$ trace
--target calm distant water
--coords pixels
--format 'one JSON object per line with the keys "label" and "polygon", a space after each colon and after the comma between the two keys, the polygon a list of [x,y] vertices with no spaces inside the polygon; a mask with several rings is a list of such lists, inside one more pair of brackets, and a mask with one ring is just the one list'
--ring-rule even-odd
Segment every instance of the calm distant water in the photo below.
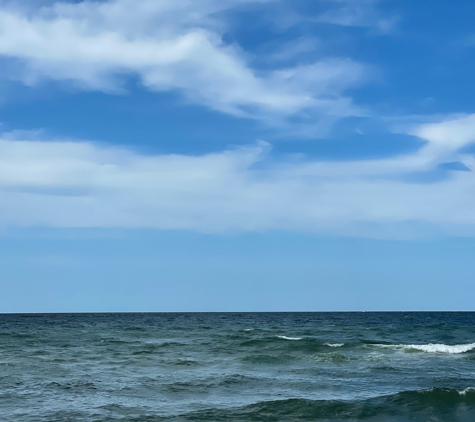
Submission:
{"label": "calm distant water", "polygon": [[266,313],[234,314],[230,313],[182,314],[118,314],[0,315],[0,420],[28,422],[85,421],[347,421],[475,421],[475,313]]}

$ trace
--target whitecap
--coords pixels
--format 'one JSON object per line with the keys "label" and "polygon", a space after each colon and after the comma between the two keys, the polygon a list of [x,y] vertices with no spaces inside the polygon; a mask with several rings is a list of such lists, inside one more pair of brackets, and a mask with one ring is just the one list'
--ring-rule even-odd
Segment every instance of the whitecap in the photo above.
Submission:
{"label": "whitecap", "polygon": [[458,390],[459,395],[464,396],[471,392],[475,391],[475,388],[473,387],[468,387],[463,390]]}
{"label": "whitecap", "polygon": [[301,340],[301,337],[294,337],[282,336],[278,335],[277,337],[285,340],[292,340],[296,341],[297,340]]}
{"label": "whitecap", "polygon": [[467,352],[475,349],[475,342],[470,344],[453,345],[439,344],[411,345],[407,345],[405,348],[418,350],[431,353],[441,353],[458,354]]}
{"label": "whitecap", "polygon": [[330,347],[335,347],[333,348],[340,347],[341,347],[345,344],[343,343],[326,343],[323,345]]}
{"label": "whitecap", "polygon": [[402,344],[398,345],[377,345],[383,347],[399,349],[408,350],[416,350],[425,352],[430,353],[438,353],[459,354],[468,352],[475,349],[475,343],[454,345],[438,344],[428,343],[430,344],[410,344],[406,345]]}

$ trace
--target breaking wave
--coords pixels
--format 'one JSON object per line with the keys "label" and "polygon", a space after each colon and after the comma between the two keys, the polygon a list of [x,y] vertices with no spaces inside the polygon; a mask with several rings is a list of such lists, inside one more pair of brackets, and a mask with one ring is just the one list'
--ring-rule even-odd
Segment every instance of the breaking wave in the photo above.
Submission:
{"label": "breaking wave", "polygon": [[475,349],[475,343],[454,345],[438,344],[434,344],[430,343],[428,344],[412,344],[386,345],[378,344],[377,346],[381,347],[398,349],[407,350],[415,350],[430,353],[459,354],[469,352]]}
{"label": "breaking wave", "polygon": [[282,335],[278,335],[277,337],[281,339],[287,340],[298,341],[296,340],[300,340],[303,338],[299,337],[290,337]]}

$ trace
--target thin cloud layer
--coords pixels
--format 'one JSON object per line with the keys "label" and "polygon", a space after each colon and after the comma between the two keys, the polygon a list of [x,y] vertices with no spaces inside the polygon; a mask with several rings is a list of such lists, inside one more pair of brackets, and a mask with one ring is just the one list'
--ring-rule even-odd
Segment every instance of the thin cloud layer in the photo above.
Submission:
{"label": "thin cloud layer", "polygon": [[416,127],[411,131],[426,143],[417,153],[390,159],[346,163],[304,162],[277,162],[268,158],[269,144],[263,143],[254,146],[199,156],[171,155],[144,156],[129,150],[100,147],[92,143],[7,140],[0,140],[0,224],[5,227],[19,226],[181,229],[208,232],[279,230],[297,230],[336,234],[392,237],[419,236],[423,227],[445,233],[474,235],[475,179],[471,171],[450,171],[443,180],[432,183],[416,183],[405,178],[408,174],[430,171],[449,161],[457,160],[470,170],[475,164],[473,156],[463,152],[463,148],[475,142],[475,114]]}
{"label": "thin cloud layer", "polygon": [[127,76],[138,77],[145,88],[158,92],[176,91],[192,102],[229,114],[269,120],[277,120],[307,113],[314,115],[348,116],[362,113],[345,91],[361,82],[365,74],[365,66],[346,57],[324,57],[312,63],[296,64],[289,68],[256,69],[251,66],[249,53],[236,44],[224,42],[222,35],[226,28],[225,12],[230,9],[236,9],[250,3],[272,3],[263,1],[235,0],[226,2],[210,0],[196,2],[187,0],[110,0],[105,2],[57,3],[34,10],[7,5],[0,6],[0,57],[17,60],[23,67],[23,73],[12,76],[32,85],[44,78],[72,82],[81,88],[111,92],[120,91]]}
{"label": "thin cloud layer", "polygon": [[385,33],[390,32],[393,28],[396,22],[395,16],[381,16],[378,10],[378,5],[383,2],[379,0],[333,0],[327,1],[333,6],[319,16],[314,21],[337,25],[355,27],[372,27],[377,28],[380,32]]}

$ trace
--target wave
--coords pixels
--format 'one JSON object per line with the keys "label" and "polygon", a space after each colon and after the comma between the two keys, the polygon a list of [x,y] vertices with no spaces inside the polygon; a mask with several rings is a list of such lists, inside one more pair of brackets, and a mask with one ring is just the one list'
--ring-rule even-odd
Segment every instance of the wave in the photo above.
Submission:
{"label": "wave", "polygon": [[475,388],[473,387],[468,387],[463,390],[457,390],[460,395],[464,396],[472,392],[475,392]]}
{"label": "wave", "polygon": [[[363,400],[348,401],[334,400],[314,400],[298,398],[293,398],[281,400],[263,401],[238,408],[224,409],[213,408],[180,415],[182,420],[204,421],[211,420],[221,421],[230,420],[271,420],[276,422],[322,420],[365,420],[378,421],[382,420],[401,421],[453,420],[468,421],[475,420],[475,389],[470,387],[463,390],[436,388],[425,390],[404,391],[390,395],[376,397]],[[460,420],[461,411],[464,415]]]}
{"label": "wave", "polygon": [[281,339],[287,340],[298,341],[296,340],[300,340],[303,338],[299,337],[290,337],[282,335],[278,335],[277,337]]}
{"label": "wave", "polygon": [[331,347],[335,348],[344,346],[344,343],[324,343],[325,346]]}
{"label": "wave", "polygon": [[54,381],[47,383],[47,387],[51,388],[55,388],[67,390],[73,390],[78,391],[82,389],[87,390],[98,390],[98,388],[93,382],[87,381],[75,380],[77,381],[62,382]]}
{"label": "wave", "polygon": [[454,345],[438,344],[416,345],[408,345],[407,348],[412,349],[418,350],[431,353],[443,353],[456,354],[465,353],[475,349],[475,343],[470,343],[472,344]]}
{"label": "wave", "polygon": [[430,353],[435,353],[458,354],[465,353],[471,351],[475,349],[475,343],[454,345],[438,344],[434,344],[430,343],[428,344],[401,344],[397,345],[377,344],[377,346],[381,347],[398,349],[407,350],[415,350]]}

